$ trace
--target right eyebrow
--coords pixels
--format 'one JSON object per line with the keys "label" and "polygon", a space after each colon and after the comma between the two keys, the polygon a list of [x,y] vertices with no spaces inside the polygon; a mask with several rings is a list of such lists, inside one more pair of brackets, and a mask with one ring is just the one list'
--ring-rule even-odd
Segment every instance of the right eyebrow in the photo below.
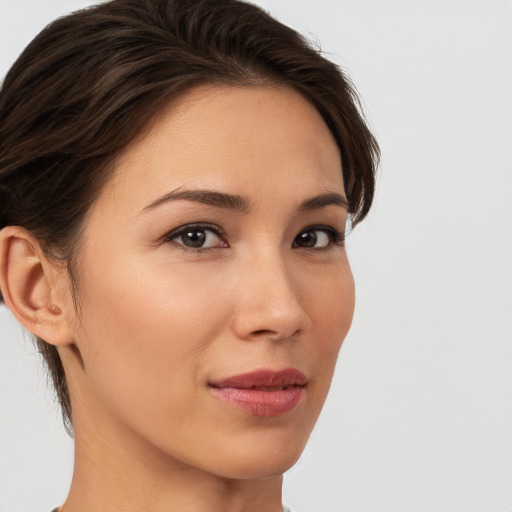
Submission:
{"label": "right eyebrow", "polygon": [[300,205],[299,210],[306,211],[318,209],[331,205],[341,206],[344,209],[348,211],[350,210],[348,202],[346,198],[339,194],[335,192],[328,192],[311,198],[306,200]]}
{"label": "right eyebrow", "polygon": [[216,207],[239,211],[245,214],[250,212],[250,207],[249,203],[243,196],[230,194],[208,190],[182,190],[179,188],[160,197],[144,208],[143,211],[155,208],[162,204],[176,200],[187,200],[197,202]]}

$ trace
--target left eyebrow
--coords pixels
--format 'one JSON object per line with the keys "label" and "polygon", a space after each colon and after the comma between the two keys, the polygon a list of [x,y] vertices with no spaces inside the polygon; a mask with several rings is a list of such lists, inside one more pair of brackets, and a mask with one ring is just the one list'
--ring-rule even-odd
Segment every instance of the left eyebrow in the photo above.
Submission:
{"label": "left eyebrow", "polygon": [[149,205],[145,207],[143,211],[154,208],[164,203],[176,200],[184,200],[201,203],[220,208],[235,210],[244,213],[249,213],[250,206],[247,200],[241,196],[206,190],[182,190],[179,188],[159,198]]}
{"label": "left eyebrow", "polygon": [[345,197],[337,193],[332,192],[330,193],[326,193],[310,198],[306,200],[299,206],[299,210],[306,211],[318,209],[331,205],[335,205],[340,206],[348,211],[349,207],[348,203]]}

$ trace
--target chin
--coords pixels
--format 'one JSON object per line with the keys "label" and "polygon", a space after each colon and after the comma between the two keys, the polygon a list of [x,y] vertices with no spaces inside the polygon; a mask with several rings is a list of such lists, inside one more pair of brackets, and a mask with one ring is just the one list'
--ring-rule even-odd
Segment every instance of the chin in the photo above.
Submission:
{"label": "chin", "polygon": [[234,480],[262,480],[283,475],[288,470],[296,463],[301,453],[299,453],[292,457],[274,457],[271,459],[263,459],[259,457],[253,459],[249,459],[234,461],[228,465],[224,463],[222,468],[217,473],[221,477]]}
{"label": "chin", "polygon": [[257,480],[280,476],[295,464],[303,452],[307,439],[293,439],[293,435],[282,438],[267,435],[265,439],[261,439],[251,444],[245,444],[239,447],[239,443],[233,443],[229,450],[218,452],[218,463],[216,473],[225,478],[245,480]]}

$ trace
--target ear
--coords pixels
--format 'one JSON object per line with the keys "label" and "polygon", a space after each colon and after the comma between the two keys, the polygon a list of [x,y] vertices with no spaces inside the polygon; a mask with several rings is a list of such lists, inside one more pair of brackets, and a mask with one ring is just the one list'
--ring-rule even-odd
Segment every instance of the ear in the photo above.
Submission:
{"label": "ear", "polygon": [[63,269],[57,269],[46,257],[39,243],[23,228],[16,226],[7,226],[0,231],[0,289],[7,306],[18,321],[29,331],[52,345],[60,346],[69,344],[73,342],[73,336],[65,310],[67,305],[61,285],[58,290],[56,285],[60,275],[62,280]]}

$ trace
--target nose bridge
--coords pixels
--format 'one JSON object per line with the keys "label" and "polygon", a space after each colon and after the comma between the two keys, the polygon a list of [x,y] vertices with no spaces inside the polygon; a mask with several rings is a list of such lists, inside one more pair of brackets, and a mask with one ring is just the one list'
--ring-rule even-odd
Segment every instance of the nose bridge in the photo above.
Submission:
{"label": "nose bridge", "polygon": [[240,290],[235,326],[238,336],[242,338],[265,337],[270,337],[274,339],[284,339],[292,336],[305,328],[307,321],[307,316],[302,306],[298,281],[294,277],[294,268],[286,252],[276,245],[268,246],[251,251],[246,255],[241,269]]}

